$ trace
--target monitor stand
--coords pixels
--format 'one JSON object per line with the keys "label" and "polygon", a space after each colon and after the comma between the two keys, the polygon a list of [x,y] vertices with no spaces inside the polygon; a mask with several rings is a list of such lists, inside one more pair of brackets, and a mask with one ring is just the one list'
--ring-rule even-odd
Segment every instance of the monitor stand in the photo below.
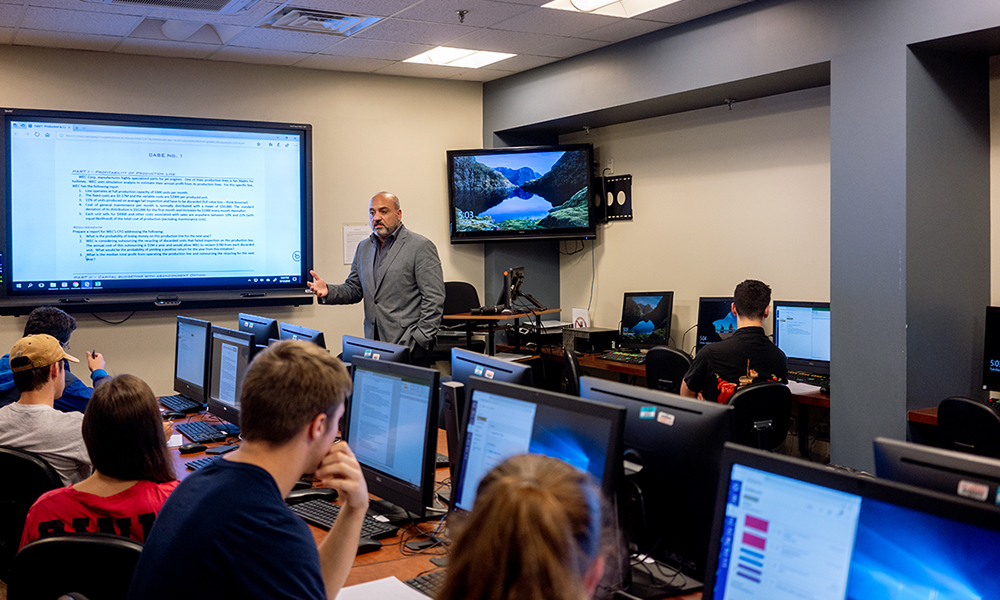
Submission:
{"label": "monitor stand", "polygon": [[433,507],[425,507],[423,515],[416,514],[384,500],[371,500],[369,506],[369,514],[373,516],[383,516],[392,524],[397,526],[412,523],[429,521],[439,519],[447,514],[447,507],[435,498]]}
{"label": "monitor stand", "polygon": [[642,563],[631,567],[631,583],[626,591],[629,596],[646,600],[656,600],[688,594],[701,591],[703,587],[703,583],[689,576],[679,572],[675,575],[669,574],[676,571],[672,567],[658,562],[653,563]]}

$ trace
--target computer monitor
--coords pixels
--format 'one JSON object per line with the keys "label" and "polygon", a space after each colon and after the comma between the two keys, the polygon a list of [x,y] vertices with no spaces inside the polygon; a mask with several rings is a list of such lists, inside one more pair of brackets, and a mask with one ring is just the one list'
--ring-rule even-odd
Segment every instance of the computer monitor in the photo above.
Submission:
{"label": "computer monitor", "polygon": [[1000,548],[1000,510],[990,505],[887,481],[863,477],[763,451],[727,444],[711,539],[709,575],[703,596],[705,600],[812,598],[860,599],[871,600],[914,598],[965,599],[1000,598],[1000,579],[996,574],[996,548]]}
{"label": "computer monitor", "polygon": [[700,297],[698,309],[696,353],[703,347],[729,338],[737,331],[737,322],[736,317],[732,310],[733,297]]}
{"label": "computer monitor", "polygon": [[323,332],[288,323],[283,322],[279,324],[279,340],[297,340],[311,342],[323,348],[326,348],[324,336]]}
{"label": "computer monitor", "polygon": [[207,400],[208,412],[230,423],[238,425],[242,387],[245,376],[255,351],[253,334],[215,326],[211,327],[210,377],[211,383]]}
{"label": "computer monitor", "polygon": [[[637,472],[627,463],[626,472],[642,501],[622,507],[623,529],[640,551],[672,565],[681,567],[684,573],[704,582],[705,563],[719,478],[719,467],[725,442],[733,439],[733,406],[694,400],[669,393],[591,377],[580,377],[580,397],[623,407],[626,411],[623,446],[625,461],[642,467]],[[650,597],[648,593],[629,589],[634,596]]]}
{"label": "computer monitor", "polygon": [[796,302],[775,300],[773,308],[773,328],[775,344],[785,353],[788,363],[788,370],[818,375],[830,375],[830,302]]}
{"label": "computer monitor", "polygon": [[[424,516],[426,507],[432,506],[436,460],[439,375],[436,370],[400,363],[356,357],[352,360],[354,386],[347,410],[342,433],[360,464],[370,491],[391,505],[405,510],[419,518]],[[386,506],[373,503],[375,511],[385,512]]]}
{"label": "computer monitor", "polygon": [[352,336],[344,335],[342,341],[342,361],[349,364],[356,357],[392,362],[409,363],[410,359],[409,349],[404,346],[378,341],[369,340]]}
{"label": "computer monitor", "polygon": [[466,387],[468,405],[463,424],[464,439],[457,479],[452,487],[452,509],[459,513],[471,511],[480,481],[491,469],[511,456],[528,453],[541,454],[557,458],[593,475],[609,498],[613,499],[622,463],[622,436],[626,409],[613,405],[533,388],[474,377]]}
{"label": "computer monitor", "polygon": [[532,367],[521,363],[507,361],[459,348],[451,348],[451,379],[467,386],[473,376],[480,377],[490,380],[500,381],[528,386],[533,385]]}
{"label": "computer monitor", "polygon": [[876,475],[881,478],[960,496],[993,505],[1000,505],[998,490],[1000,486],[1000,460],[949,450],[885,438],[877,437],[873,441]]}
{"label": "computer monitor", "polygon": [[210,348],[210,334],[211,326],[209,322],[177,315],[176,323],[174,391],[198,402],[205,403],[207,397]]}
{"label": "computer monitor", "polygon": [[1000,307],[986,307],[983,364],[983,390],[1000,391]]}
{"label": "computer monitor", "polygon": [[238,314],[238,331],[254,334],[254,341],[256,349],[260,349],[267,346],[270,339],[275,339],[279,338],[278,322],[274,319],[244,313]]}
{"label": "computer monitor", "polygon": [[673,291],[665,292],[625,292],[619,335],[619,346],[628,349],[646,349],[661,345],[668,345],[672,315]]}

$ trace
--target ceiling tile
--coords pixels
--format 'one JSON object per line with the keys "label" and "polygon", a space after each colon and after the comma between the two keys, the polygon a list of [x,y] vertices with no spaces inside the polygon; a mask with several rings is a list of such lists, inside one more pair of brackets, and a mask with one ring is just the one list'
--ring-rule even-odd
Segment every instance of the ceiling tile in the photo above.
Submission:
{"label": "ceiling tile", "polygon": [[248,26],[255,26],[261,22],[280,5],[267,2],[259,2],[247,10],[236,14],[222,14],[203,11],[183,10],[155,7],[150,10],[147,16],[167,20],[177,20],[194,21],[206,23],[217,23]]}
{"label": "ceiling tile", "polygon": [[12,43],[14,31],[14,28],[0,27],[0,44],[4,44],[4,45]]}
{"label": "ceiling tile", "polygon": [[141,39],[130,38],[125,40],[114,51],[118,53],[173,57],[202,59],[219,49],[219,46],[184,42]]}
{"label": "ceiling tile", "polygon": [[21,28],[17,31],[13,43],[19,45],[23,45],[84,50],[103,51],[111,51],[121,38],[116,36],[109,36],[34,30]]}
{"label": "ceiling tile", "polygon": [[668,26],[666,23],[642,20],[641,18],[633,18],[629,19],[619,19],[614,23],[582,34],[576,37],[615,43],[661,29]]}
{"label": "ceiling tile", "polygon": [[329,0],[291,0],[287,5],[298,7],[358,14],[370,16],[380,16],[384,17],[394,15],[421,1],[419,0],[338,0],[334,3]]}
{"label": "ceiling tile", "polygon": [[340,42],[342,38],[330,34],[286,31],[278,29],[256,27],[247,29],[230,40],[229,45],[233,46],[283,51],[293,51],[309,53],[314,53],[329,47],[334,44]]}
{"label": "ceiling tile", "polygon": [[77,33],[122,36],[127,35],[141,22],[141,18],[137,16],[118,15],[70,10],[55,9],[36,7],[28,7],[21,24],[23,28],[38,30],[72,32]]}
{"label": "ceiling tile", "polygon": [[[398,14],[399,18],[447,24],[461,24],[477,27],[490,27],[500,22],[515,16],[531,8],[523,5],[483,0],[425,0]],[[464,10],[468,11],[464,18],[464,22],[460,22],[458,10]]]}
{"label": "ceiling tile", "polygon": [[544,56],[550,56],[558,58],[564,58],[584,53],[608,45],[607,42],[573,38],[562,38],[562,39],[537,50],[532,53]]}
{"label": "ceiling tile", "polygon": [[460,71],[465,69],[457,67],[449,67],[445,66],[398,62],[378,70],[376,74],[414,77],[437,78],[445,79],[455,75]]}
{"label": "ceiling tile", "polygon": [[149,11],[150,7],[141,5],[119,4],[106,4],[98,2],[87,2],[79,0],[30,0],[29,5],[35,7],[56,8],[98,13],[136,15],[143,15]]}
{"label": "ceiling tile", "polygon": [[5,27],[17,27],[24,11],[24,7],[16,5],[4,4],[0,4],[0,26]]}
{"label": "ceiling tile", "polygon": [[568,11],[544,8],[536,8],[500,23],[492,28],[497,29],[533,33],[557,33],[561,36],[571,37],[604,26],[609,25],[620,19],[613,17],[598,15],[576,13]]}
{"label": "ceiling tile", "polygon": [[223,47],[207,58],[214,60],[269,65],[291,65],[312,55],[306,53],[235,47]]}
{"label": "ceiling tile", "polygon": [[308,57],[295,64],[296,67],[337,71],[368,72],[372,72],[390,65],[397,61],[345,56],[336,56],[316,54]]}
{"label": "ceiling tile", "polygon": [[510,72],[490,70],[483,68],[477,69],[470,69],[449,78],[455,80],[476,81],[483,82],[490,81],[511,75]]}
{"label": "ceiling tile", "polygon": [[515,4],[538,7],[549,2],[551,0],[497,0],[506,3]]}
{"label": "ceiling tile", "polygon": [[393,18],[382,21],[356,34],[356,37],[363,39],[375,39],[389,41],[402,41],[418,44],[427,44],[432,46],[447,45],[453,40],[476,30],[471,27],[456,25],[449,25],[417,21],[413,21]]}
{"label": "ceiling tile", "polygon": [[512,53],[534,53],[539,49],[562,39],[557,36],[528,33],[504,31],[493,29],[480,29],[451,42],[455,45],[462,48]]}
{"label": "ceiling tile", "polygon": [[676,24],[688,21],[734,7],[744,2],[740,0],[681,0],[670,5],[641,14],[640,19]]}
{"label": "ceiling tile", "polygon": [[407,59],[427,51],[435,47],[430,45],[412,44],[353,38],[349,38],[343,42],[325,50],[320,54],[348,57],[361,57],[397,61]]}
{"label": "ceiling tile", "polygon": [[490,70],[497,70],[506,71],[510,73],[524,71],[560,60],[554,57],[529,55],[518,55],[490,65],[489,66]]}
{"label": "ceiling tile", "polygon": [[[163,33],[162,28],[164,21],[160,19],[144,19],[137,28],[130,33],[129,38],[167,41],[176,41],[170,39]],[[204,25],[189,37],[183,41],[188,43],[203,44],[209,44],[217,46],[221,45],[222,41],[212,25]]]}

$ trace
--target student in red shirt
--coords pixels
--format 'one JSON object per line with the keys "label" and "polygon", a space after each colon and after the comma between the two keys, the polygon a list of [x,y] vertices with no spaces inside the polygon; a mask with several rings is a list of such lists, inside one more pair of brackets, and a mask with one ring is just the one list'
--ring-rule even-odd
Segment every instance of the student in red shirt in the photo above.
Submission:
{"label": "student in red shirt", "polygon": [[95,471],[92,476],[71,486],[50,491],[42,495],[30,509],[21,541],[21,546],[41,537],[63,533],[104,532],[144,541],[162,504],[178,483],[168,451],[161,418],[154,394],[146,383],[137,377],[128,374],[115,377],[96,389],[83,417],[82,434]]}

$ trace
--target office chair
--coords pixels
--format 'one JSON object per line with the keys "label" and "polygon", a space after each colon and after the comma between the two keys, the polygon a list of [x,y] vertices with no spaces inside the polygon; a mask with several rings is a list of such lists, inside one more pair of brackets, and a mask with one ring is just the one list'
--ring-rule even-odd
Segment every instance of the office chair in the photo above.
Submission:
{"label": "office chair", "polygon": [[62,481],[51,466],[35,453],[6,447],[0,447],[0,480],[5,482],[0,488],[0,579],[7,581],[9,568],[19,546],[28,511],[36,499],[45,492],[63,486]]}
{"label": "office chair", "polygon": [[791,392],[786,385],[775,382],[762,382],[751,384],[736,391],[727,403],[733,406],[734,442],[766,450],[771,450],[781,445],[786,438],[790,424],[791,412]]}
{"label": "office chair", "polygon": [[562,380],[565,393],[574,396],[580,396],[580,382],[581,370],[576,352],[571,350],[564,350],[564,359],[562,365]]}
{"label": "office chair", "polygon": [[949,397],[941,402],[938,407],[937,426],[939,443],[943,448],[1000,459],[1000,415],[989,406],[981,402],[963,397]]}
{"label": "office chair", "polygon": [[127,598],[129,586],[142,549],[142,544],[130,538],[104,533],[86,533],[50,536],[33,541],[20,550],[12,562],[7,592],[8,600],[49,600],[73,592],[92,599],[123,600]]}
{"label": "office chair", "polygon": [[[479,352],[485,351],[485,342],[478,340],[473,340],[471,347],[467,347],[465,334],[466,321],[443,321],[437,337],[434,356],[438,360],[449,360],[451,347],[460,347]],[[459,281],[445,282],[445,291],[444,315],[466,313],[481,306],[476,288],[470,283]]]}
{"label": "office chair", "polygon": [[648,351],[645,363],[647,387],[653,389],[679,394],[683,378],[692,364],[692,358],[683,351],[666,346],[656,346]]}

